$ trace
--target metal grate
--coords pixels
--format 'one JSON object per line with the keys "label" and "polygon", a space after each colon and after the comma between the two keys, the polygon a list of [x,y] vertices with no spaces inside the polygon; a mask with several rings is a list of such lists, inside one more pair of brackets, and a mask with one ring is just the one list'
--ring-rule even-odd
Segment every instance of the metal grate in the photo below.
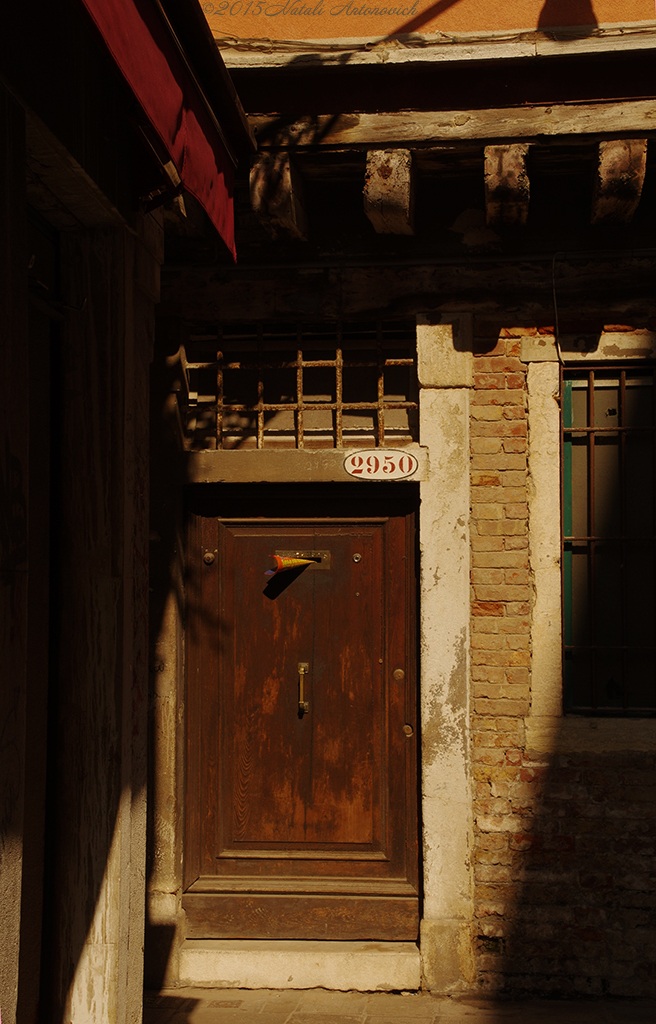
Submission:
{"label": "metal grate", "polygon": [[190,330],[185,347],[184,367],[188,393],[187,442],[191,448],[279,448],[379,446],[417,441],[417,397],[415,331],[413,322],[380,322],[368,323],[301,325],[225,325],[217,331]]}
{"label": "metal grate", "polygon": [[652,714],[656,709],[656,380],[653,370],[604,368],[563,371],[563,594],[565,709],[584,712]]}

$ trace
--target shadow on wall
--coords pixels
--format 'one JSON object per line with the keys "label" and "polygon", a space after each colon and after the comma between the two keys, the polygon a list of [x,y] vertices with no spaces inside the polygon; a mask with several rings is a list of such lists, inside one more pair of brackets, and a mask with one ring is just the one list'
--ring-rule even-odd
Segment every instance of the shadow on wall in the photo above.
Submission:
{"label": "shadow on wall", "polygon": [[[551,741],[541,743],[541,751],[532,750],[523,739],[523,718],[505,718],[505,734],[496,733],[497,746],[476,747],[477,822],[476,857],[478,984],[490,994],[570,997],[601,996],[654,998],[656,994],[656,934],[654,882],[654,852],[656,841],[656,753],[649,749],[651,730],[636,742],[622,737],[639,734],[625,718],[573,716],[560,720]],[[613,587],[603,593],[606,614],[619,616],[620,599]],[[474,731],[483,736],[490,719],[474,718]],[[578,597],[578,613],[585,631],[588,609]],[[610,523],[597,522],[598,535],[611,536]],[[613,516],[612,500],[606,514]]]}
{"label": "shadow on wall", "polygon": [[202,1001],[195,998],[166,994],[146,993],[144,997],[143,1024],[162,1024],[162,1021],[169,1021],[173,1018],[177,1024],[191,1020],[192,1013]]}
{"label": "shadow on wall", "polygon": [[[536,27],[547,31],[556,38],[565,40],[590,35],[590,30],[599,26],[590,0],[545,0]],[[438,0],[415,17],[403,24],[386,38],[390,40],[401,38],[410,34],[420,32],[435,19],[457,4],[467,0]],[[437,27],[433,26],[428,31],[435,31]]]}
{"label": "shadow on wall", "polygon": [[546,0],[543,7],[538,20],[537,27],[548,31],[552,35],[560,39],[565,40],[590,34],[590,30],[599,26],[590,0]]}
{"label": "shadow on wall", "polygon": [[490,832],[480,836],[479,858],[485,859],[486,899],[479,903],[477,954],[480,985],[490,993],[519,995],[571,997],[589,996],[652,997],[656,996],[656,933],[653,916],[653,852],[655,839],[654,786],[656,759],[653,754],[635,751],[558,753],[550,755],[509,751],[500,773],[506,780],[494,787],[501,798],[502,791],[508,791],[516,832]]}

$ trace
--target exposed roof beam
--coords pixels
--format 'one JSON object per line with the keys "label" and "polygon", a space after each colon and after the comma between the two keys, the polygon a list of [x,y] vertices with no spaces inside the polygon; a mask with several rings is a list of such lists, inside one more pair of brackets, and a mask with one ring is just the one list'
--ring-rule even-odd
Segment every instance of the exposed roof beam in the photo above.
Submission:
{"label": "exposed roof beam", "polygon": [[530,193],[530,183],[526,168],[526,158],[530,144],[522,143],[513,145],[489,146],[485,147],[485,184],[486,218],[488,227],[495,227],[505,224],[525,224],[528,216]]}
{"label": "exposed roof beam", "polygon": [[310,115],[294,119],[285,116],[257,115],[249,119],[256,132],[260,149],[333,146],[387,147],[470,139],[492,139],[511,142],[516,139],[537,140],[541,137],[633,134],[642,136],[656,130],[656,106],[652,99],[635,101],[523,106],[494,109],[443,111],[398,111],[377,113]]}
{"label": "exposed roof beam", "polygon": [[286,152],[273,153],[260,153],[255,157],[250,173],[250,196],[253,209],[269,233],[275,238],[283,236],[306,240],[308,233],[308,222],[303,201],[302,178]]}
{"label": "exposed roof beam", "polygon": [[646,172],[647,138],[613,140],[602,142],[599,146],[599,160],[593,195],[591,220],[593,224],[606,223],[630,223],[640,201]]}
{"label": "exposed roof beam", "polygon": [[364,192],[364,211],[377,233],[410,235],[414,233],[413,221],[414,217],[414,186],[412,168],[412,155],[409,150],[398,149],[394,150],[373,150],[368,153]]}

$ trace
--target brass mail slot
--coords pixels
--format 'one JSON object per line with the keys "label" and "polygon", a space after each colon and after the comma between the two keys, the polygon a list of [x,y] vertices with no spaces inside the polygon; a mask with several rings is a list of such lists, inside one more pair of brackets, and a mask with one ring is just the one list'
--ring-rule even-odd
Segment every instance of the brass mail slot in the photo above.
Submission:
{"label": "brass mail slot", "polygon": [[316,560],[309,565],[305,571],[320,570],[331,570],[331,552],[328,550],[316,550],[298,549],[294,550],[286,549],[284,550],[276,549],[275,554],[284,557],[314,559]]}

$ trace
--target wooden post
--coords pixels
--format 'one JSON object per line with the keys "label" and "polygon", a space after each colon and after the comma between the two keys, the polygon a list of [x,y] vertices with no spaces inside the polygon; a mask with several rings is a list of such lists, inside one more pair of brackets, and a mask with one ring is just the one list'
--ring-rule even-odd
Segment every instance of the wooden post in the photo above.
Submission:
{"label": "wooden post", "polygon": [[404,149],[395,150],[372,150],[368,152],[364,191],[364,211],[377,233],[402,234],[410,235],[414,233],[413,221],[414,211],[414,186],[411,151]]}
{"label": "wooden post", "polygon": [[514,224],[526,225],[528,215],[530,195],[530,183],[526,168],[526,157],[529,147],[527,143],[506,145],[494,145],[485,147],[485,183],[486,217],[487,225],[491,227]]}
{"label": "wooden post", "polygon": [[288,152],[281,151],[276,153],[270,152],[258,153],[250,171],[250,195],[253,209],[272,237],[286,236],[307,241],[308,231],[308,221],[303,202],[302,178],[291,160]]}
{"label": "wooden post", "polygon": [[612,223],[630,224],[640,200],[646,172],[647,138],[640,139],[621,139],[604,141],[599,144],[599,161],[593,194],[591,224]]}

